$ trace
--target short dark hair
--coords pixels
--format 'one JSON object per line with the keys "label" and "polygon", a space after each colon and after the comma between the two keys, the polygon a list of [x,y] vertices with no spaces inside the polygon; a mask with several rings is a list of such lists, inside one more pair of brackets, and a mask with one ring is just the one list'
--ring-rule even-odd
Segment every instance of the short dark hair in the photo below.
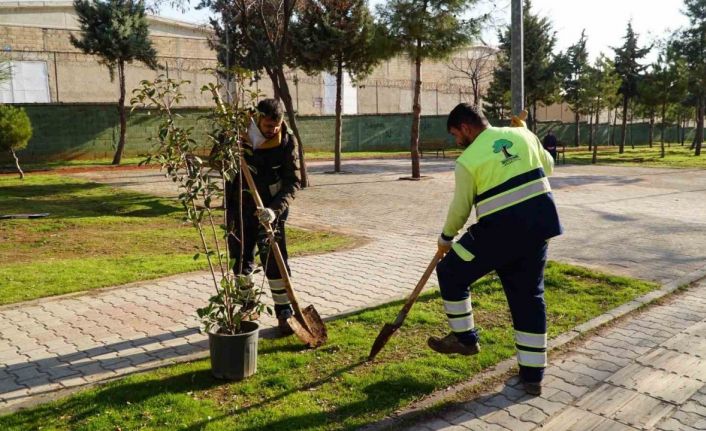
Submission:
{"label": "short dark hair", "polygon": [[270,99],[263,99],[258,103],[257,108],[258,112],[265,117],[277,121],[281,121],[283,118],[283,111],[282,104],[276,99],[268,98]]}
{"label": "short dark hair", "polygon": [[452,128],[459,129],[462,124],[465,124],[480,127],[484,127],[489,124],[487,118],[480,111],[477,106],[466,103],[460,103],[449,114],[447,122],[447,132]]}

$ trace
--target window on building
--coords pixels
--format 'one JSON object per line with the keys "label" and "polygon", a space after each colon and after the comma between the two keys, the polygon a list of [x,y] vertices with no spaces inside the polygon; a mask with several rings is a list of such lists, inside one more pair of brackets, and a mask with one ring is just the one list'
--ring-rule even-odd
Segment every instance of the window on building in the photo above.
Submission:
{"label": "window on building", "polygon": [[12,69],[12,78],[8,81],[0,85],[0,103],[47,103],[51,102],[49,87],[47,66],[46,62],[40,61],[12,61],[11,65]]}

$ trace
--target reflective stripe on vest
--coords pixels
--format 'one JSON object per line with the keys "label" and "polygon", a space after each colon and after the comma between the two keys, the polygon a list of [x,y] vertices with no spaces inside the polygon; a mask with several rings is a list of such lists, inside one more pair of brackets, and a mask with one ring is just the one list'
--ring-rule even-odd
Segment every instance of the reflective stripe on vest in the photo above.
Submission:
{"label": "reflective stripe on vest", "polygon": [[476,207],[477,216],[479,219],[492,213],[524,201],[539,195],[549,193],[551,190],[548,179],[545,177],[525,184],[503,194],[495,196],[478,203]]}

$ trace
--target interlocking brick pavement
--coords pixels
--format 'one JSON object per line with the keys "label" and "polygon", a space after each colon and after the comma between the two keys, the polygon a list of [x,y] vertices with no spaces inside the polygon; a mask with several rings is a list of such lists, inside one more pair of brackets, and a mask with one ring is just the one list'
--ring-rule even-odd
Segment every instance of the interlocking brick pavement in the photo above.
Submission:
{"label": "interlocking brick pavement", "polygon": [[[44,398],[43,394],[93,383],[172,362],[206,355],[207,339],[198,332],[194,310],[203,304],[212,292],[206,273],[193,273],[77,295],[46,299],[0,308],[0,410],[6,411]],[[409,160],[345,161],[345,168],[350,174],[326,175],[330,163],[310,163],[313,186],[299,193],[292,212],[291,224],[307,227],[331,228],[368,237],[370,242],[355,250],[292,259],[292,275],[303,304],[314,304],[323,316],[332,316],[405,296],[418,279],[435,250],[435,238],[441,226],[452,191],[452,161],[425,159],[422,172],[433,177],[419,182],[398,181],[398,177],[409,174]],[[702,171],[593,167],[561,167],[552,181],[567,233],[551,245],[551,257],[610,269],[615,272],[663,281],[672,280],[703,265],[706,260],[706,237],[694,234],[706,224],[706,173]],[[576,353],[575,364],[587,376],[571,382],[553,375],[544,398],[528,400],[525,407],[508,406],[508,412],[494,414],[489,422],[478,421],[480,429],[519,429],[540,421],[585,395],[585,385],[606,380],[605,372],[613,373],[642,357],[653,343],[662,343],[705,322],[694,322],[706,303],[706,295],[683,305],[688,315],[669,310],[648,320],[629,323],[619,335],[598,340]],[[152,169],[85,173],[78,176],[124,188],[171,197],[175,195],[174,186]],[[676,423],[698,425],[703,397],[693,399],[693,408],[661,425],[665,430]],[[637,333],[641,344],[631,345],[623,337]],[[262,323],[269,328],[275,321],[265,316]],[[475,418],[482,416],[477,410],[469,410]]]}
{"label": "interlocking brick pavement", "polygon": [[[439,413],[430,419],[422,420],[404,430],[440,431],[500,429],[507,430],[597,431],[612,430],[706,430],[706,357],[702,351],[687,346],[702,346],[706,341],[706,333],[701,330],[706,323],[706,307],[697,309],[691,306],[695,303],[701,304],[706,296],[706,279],[696,286],[668,300],[666,304],[653,306],[591,336],[566,354],[551,359],[545,377],[543,394],[538,397],[525,395],[516,376],[473,400]],[[666,335],[661,331],[642,331],[643,322],[657,322],[665,316],[681,316],[678,320],[678,329]],[[624,344],[624,339],[634,337],[638,341],[631,346]],[[674,321],[661,320],[661,325],[672,326]]]}

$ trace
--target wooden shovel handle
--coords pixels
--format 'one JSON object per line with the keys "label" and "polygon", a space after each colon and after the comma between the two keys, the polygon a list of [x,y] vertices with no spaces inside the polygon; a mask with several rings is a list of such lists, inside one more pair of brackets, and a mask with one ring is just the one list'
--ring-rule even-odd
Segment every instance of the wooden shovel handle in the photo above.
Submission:
{"label": "wooden shovel handle", "polygon": [[443,254],[439,249],[437,251],[427,268],[412,292],[407,299],[405,305],[399,313],[393,325],[400,326],[403,322],[425,285],[438,263],[443,258]]}
{"label": "wooden shovel handle", "polygon": [[[288,296],[294,311],[296,315],[302,315],[300,308],[291,284],[291,280],[284,261],[279,245],[276,241],[275,235],[270,222],[265,222],[263,225],[270,241],[271,250],[272,250]],[[264,209],[264,205],[262,201],[251,173],[249,167],[242,154],[240,155],[241,165],[241,169],[258,209]]]}

